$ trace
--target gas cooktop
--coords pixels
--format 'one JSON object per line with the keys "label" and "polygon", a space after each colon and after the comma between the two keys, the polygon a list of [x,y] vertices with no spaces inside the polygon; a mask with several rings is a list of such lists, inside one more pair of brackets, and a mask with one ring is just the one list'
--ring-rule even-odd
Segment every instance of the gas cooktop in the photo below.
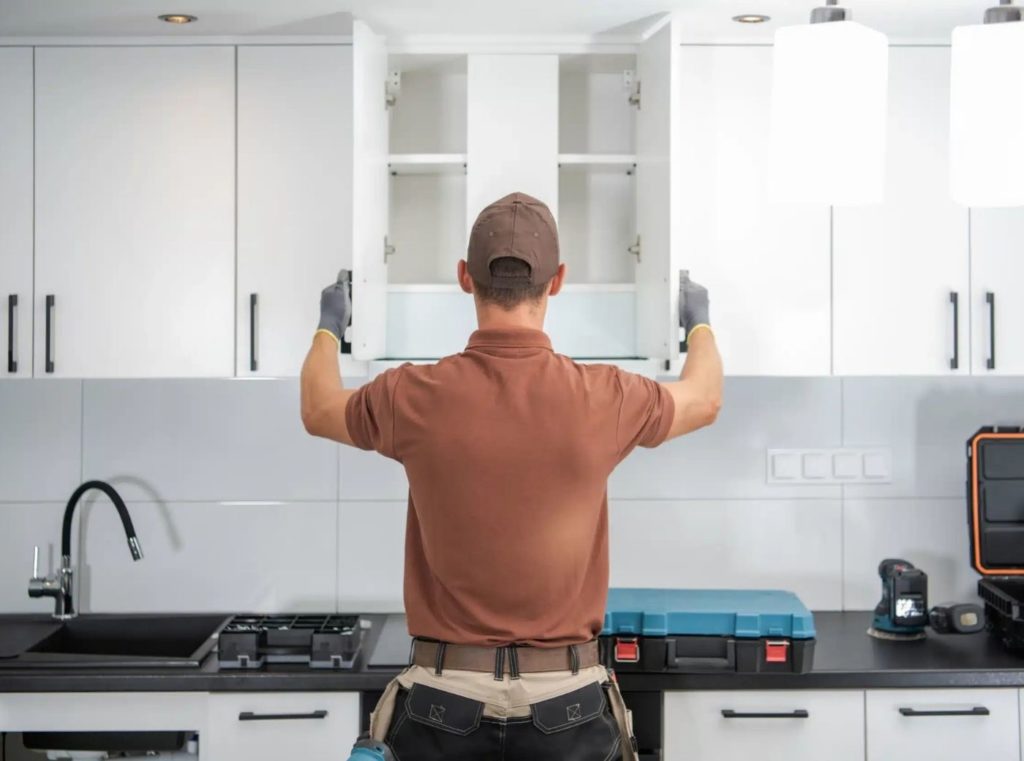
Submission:
{"label": "gas cooktop", "polygon": [[281,663],[306,665],[315,669],[351,669],[360,650],[363,631],[367,624],[355,615],[321,614],[283,615],[242,615],[233,617],[219,634],[217,656],[219,669],[260,669],[269,664]]}

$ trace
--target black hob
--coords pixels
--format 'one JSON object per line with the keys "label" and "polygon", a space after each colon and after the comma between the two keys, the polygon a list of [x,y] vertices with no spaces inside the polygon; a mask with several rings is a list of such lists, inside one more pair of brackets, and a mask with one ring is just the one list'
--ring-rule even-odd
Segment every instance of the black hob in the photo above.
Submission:
{"label": "black hob", "polygon": [[241,615],[233,617],[218,636],[218,664],[221,669],[260,669],[269,664],[281,663],[305,665],[315,669],[348,669],[352,668],[361,646],[364,622],[356,615],[320,614],[283,615]]}

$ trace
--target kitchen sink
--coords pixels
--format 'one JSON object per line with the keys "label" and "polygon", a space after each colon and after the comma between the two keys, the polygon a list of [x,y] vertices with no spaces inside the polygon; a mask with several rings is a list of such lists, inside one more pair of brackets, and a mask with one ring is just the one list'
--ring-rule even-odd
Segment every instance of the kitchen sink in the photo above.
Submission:
{"label": "kitchen sink", "polygon": [[63,622],[54,621],[51,627],[39,629],[41,635],[18,656],[0,660],[0,668],[198,668],[215,645],[215,636],[229,619],[221,615],[97,615],[83,615]]}

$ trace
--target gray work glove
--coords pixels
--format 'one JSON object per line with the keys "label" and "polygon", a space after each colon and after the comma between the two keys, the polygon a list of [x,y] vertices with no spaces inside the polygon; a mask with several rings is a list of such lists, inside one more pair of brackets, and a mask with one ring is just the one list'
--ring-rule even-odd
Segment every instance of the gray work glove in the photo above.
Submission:
{"label": "gray work glove", "polygon": [[351,320],[352,312],[352,303],[349,291],[349,270],[341,270],[335,283],[331,284],[322,291],[320,304],[321,314],[318,329],[329,333],[341,344],[345,331]]}
{"label": "gray work glove", "polygon": [[684,328],[687,338],[697,325],[710,325],[709,316],[709,301],[708,292],[706,288],[690,280],[688,270],[680,271],[679,309],[680,327]]}

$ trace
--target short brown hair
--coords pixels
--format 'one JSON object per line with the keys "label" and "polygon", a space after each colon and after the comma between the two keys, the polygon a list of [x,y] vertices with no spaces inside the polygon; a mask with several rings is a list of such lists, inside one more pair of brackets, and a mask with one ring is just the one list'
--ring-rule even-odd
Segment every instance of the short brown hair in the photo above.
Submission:
{"label": "short brown hair", "polygon": [[474,280],[474,291],[482,301],[495,304],[506,310],[511,310],[526,302],[539,302],[548,290],[551,281],[538,285],[532,285],[530,280],[531,272],[530,265],[521,259],[512,257],[500,257],[490,263],[489,268],[492,276],[501,276],[506,283],[510,280],[520,281],[513,287],[503,287],[485,286]]}

